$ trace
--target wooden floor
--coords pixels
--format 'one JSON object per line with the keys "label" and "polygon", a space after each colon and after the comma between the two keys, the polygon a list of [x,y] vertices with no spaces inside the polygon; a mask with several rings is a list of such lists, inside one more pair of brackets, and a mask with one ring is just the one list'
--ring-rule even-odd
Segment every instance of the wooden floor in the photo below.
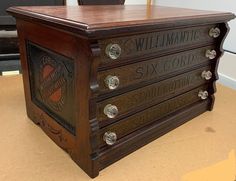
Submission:
{"label": "wooden floor", "polygon": [[[151,143],[112,165],[100,172],[100,176],[93,180],[97,181],[180,181],[234,181],[236,174],[236,161],[235,157],[236,143],[236,91],[217,84],[218,90],[216,97],[215,109],[211,112],[207,112]],[[0,180],[9,181],[15,180],[26,181],[82,181],[91,180],[70,158],[66,153],[52,142],[43,132],[43,131],[29,120],[26,115],[22,79],[20,75],[8,77],[0,77],[0,119],[1,123],[0,128]]]}

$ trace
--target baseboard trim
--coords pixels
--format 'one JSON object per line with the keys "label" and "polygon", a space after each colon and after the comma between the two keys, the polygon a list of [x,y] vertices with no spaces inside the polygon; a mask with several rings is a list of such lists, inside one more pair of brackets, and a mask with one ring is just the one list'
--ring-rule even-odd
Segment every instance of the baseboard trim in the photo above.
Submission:
{"label": "baseboard trim", "polygon": [[219,74],[219,79],[218,83],[219,83],[226,86],[236,90],[236,80],[228,76],[221,73],[217,73]]}

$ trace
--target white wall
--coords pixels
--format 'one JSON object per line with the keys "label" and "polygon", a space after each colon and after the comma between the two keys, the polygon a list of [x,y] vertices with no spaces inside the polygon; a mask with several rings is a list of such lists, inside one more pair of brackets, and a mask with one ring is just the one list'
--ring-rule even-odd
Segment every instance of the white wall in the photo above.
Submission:
{"label": "white wall", "polygon": [[77,5],[77,0],[68,0],[66,1],[67,5]]}

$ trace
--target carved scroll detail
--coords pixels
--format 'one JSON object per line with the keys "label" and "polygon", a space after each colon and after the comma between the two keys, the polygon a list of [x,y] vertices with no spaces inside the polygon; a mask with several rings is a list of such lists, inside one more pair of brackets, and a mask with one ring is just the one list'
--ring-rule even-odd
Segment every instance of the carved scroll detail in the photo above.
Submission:
{"label": "carved scroll detail", "polygon": [[215,80],[213,83],[213,87],[211,91],[210,89],[211,97],[210,95],[211,99],[211,104],[209,109],[210,111],[212,110],[214,105],[215,99],[214,93],[217,91],[216,86],[216,80],[218,80],[219,79],[218,72],[217,72],[220,59],[224,52],[223,48],[223,44],[228,34],[230,29],[227,22],[219,24],[219,27],[221,31],[221,33],[217,40],[217,46],[218,46],[217,48],[219,52],[217,57],[215,61],[216,61],[215,66],[214,72]]}
{"label": "carved scroll detail", "polygon": [[97,78],[97,73],[99,62],[100,64],[99,59],[101,51],[98,44],[97,43],[95,44],[91,44],[91,64],[90,83],[91,96],[89,102],[89,113],[90,113],[89,117],[89,121],[91,132],[90,136],[92,152],[91,155],[92,159],[95,160],[98,158],[99,154],[99,126],[96,114],[96,105],[97,99],[96,101],[98,94],[99,86]]}
{"label": "carved scroll detail", "polygon": [[64,137],[63,133],[61,129],[56,129],[51,126],[46,120],[44,117],[45,116],[41,113],[39,116],[39,121],[41,126],[45,128],[52,134],[58,138],[58,139],[61,143],[63,142],[67,142],[67,140],[65,136]]}

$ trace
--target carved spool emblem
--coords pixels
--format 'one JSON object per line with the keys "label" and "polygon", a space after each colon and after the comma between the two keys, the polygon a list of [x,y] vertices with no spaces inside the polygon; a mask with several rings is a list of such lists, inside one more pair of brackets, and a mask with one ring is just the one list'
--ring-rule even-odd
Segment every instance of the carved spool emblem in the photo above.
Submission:
{"label": "carved spool emblem", "polygon": [[50,57],[46,55],[45,55],[41,57],[40,61],[40,74],[39,78],[40,83],[39,90],[43,101],[53,109],[56,111],[60,111],[62,110],[65,103],[65,96],[64,96],[66,92],[66,80],[65,76],[66,72],[66,67],[62,64],[54,60]]}

